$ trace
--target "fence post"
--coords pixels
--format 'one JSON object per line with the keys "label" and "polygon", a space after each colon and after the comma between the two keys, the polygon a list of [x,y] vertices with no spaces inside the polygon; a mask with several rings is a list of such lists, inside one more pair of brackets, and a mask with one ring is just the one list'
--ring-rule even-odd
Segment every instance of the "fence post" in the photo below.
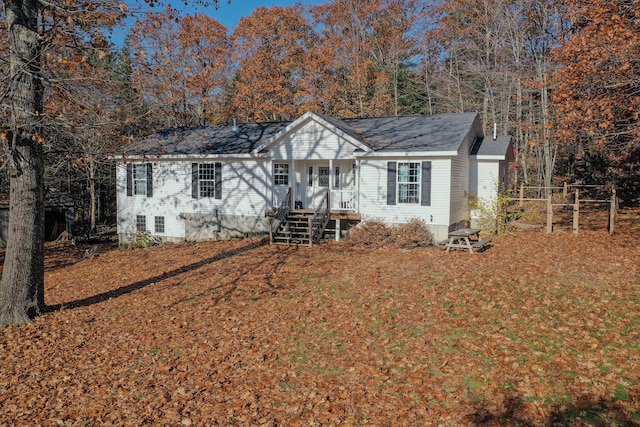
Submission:
{"label": "fence post", "polygon": [[616,191],[615,187],[613,188],[612,189],[612,195],[610,204],[609,221],[609,234],[613,234],[615,230],[615,222],[617,211],[617,202]]}
{"label": "fence post", "polygon": [[312,217],[308,217],[308,221],[309,239],[309,247],[312,247],[313,245],[313,234],[312,221]]}
{"label": "fence post", "polygon": [[524,183],[521,183],[519,191],[519,208],[521,208],[523,207],[524,197]]}
{"label": "fence post", "polygon": [[553,195],[549,194],[547,202],[547,225],[546,232],[548,233],[552,233],[553,231],[553,213],[552,196]]}
{"label": "fence post", "polygon": [[575,200],[573,212],[573,234],[577,234],[579,230],[579,191],[577,188],[575,191]]}

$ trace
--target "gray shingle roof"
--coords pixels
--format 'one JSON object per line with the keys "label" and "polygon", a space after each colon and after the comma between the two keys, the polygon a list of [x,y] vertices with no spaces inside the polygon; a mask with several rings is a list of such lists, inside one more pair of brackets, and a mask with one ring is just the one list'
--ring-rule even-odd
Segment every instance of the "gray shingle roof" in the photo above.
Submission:
{"label": "gray shingle roof", "polygon": [[472,155],[485,156],[504,156],[507,152],[509,145],[511,141],[511,136],[499,136],[494,140],[489,137],[484,137],[480,143],[476,143],[472,150],[470,154]]}
{"label": "gray shingle roof", "polygon": [[[338,119],[319,115],[323,120],[376,151],[388,152],[435,151],[456,151],[478,117],[476,113],[460,113],[453,114],[397,116],[369,118]],[[272,122],[268,123],[238,123],[238,132],[234,131],[232,125],[216,125],[200,127],[185,127],[164,130],[141,141],[127,151],[127,155],[141,155],[154,156],[166,154],[173,155],[220,155],[249,154],[283,130],[293,122]]]}
{"label": "gray shingle roof", "polygon": [[456,151],[473,125],[477,116],[476,112],[455,114],[421,115],[381,117],[377,118],[349,119],[343,120],[346,124],[353,128],[355,132],[363,138],[364,142],[375,151]]}
{"label": "gray shingle roof", "polygon": [[130,155],[141,155],[154,156],[166,154],[173,155],[196,155],[209,154],[216,155],[231,154],[247,154],[252,152],[258,145],[267,140],[287,126],[291,122],[271,122],[269,123],[244,123],[238,124],[238,131],[233,130],[233,125],[214,125],[198,127],[184,127],[167,129],[138,142],[126,152]]}

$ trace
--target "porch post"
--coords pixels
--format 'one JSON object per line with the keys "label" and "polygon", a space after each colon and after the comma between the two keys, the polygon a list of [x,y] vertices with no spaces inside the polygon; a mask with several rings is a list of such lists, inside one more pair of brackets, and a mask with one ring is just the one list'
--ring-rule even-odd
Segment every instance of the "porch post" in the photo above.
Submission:
{"label": "porch post", "polygon": [[[273,171],[273,158],[270,158],[267,164],[266,178],[267,182],[266,186],[270,189],[270,202],[266,205],[269,206],[277,207],[279,201],[275,199],[275,183]],[[266,193],[269,194],[269,192]]]}
{"label": "porch post", "polygon": [[355,178],[356,182],[355,182],[357,202],[356,204],[356,208],[357,212],[360,212],[360,175],[361,159],[355,159],[356,165],[356,174]]}
{"label": "porch post", "polygon": [[329,191],[331,192],[334,188],[334,177],[335,179],[334,172],[335,174],[333,163],[333,159],[330,159],[329,162],[329,170],[330,168],[329,175]]}
{"label": "porch post", "polygon": [[295,159],[291,159],[290,183],[291,181],[291,204],[292,202],[291,210],[295,210],[295,205],[297,193],[296,176],[295,163]]}
{"label": "porch post", "polygon": [[340,218],[336,218],[335,221],[335,240],[336,242],[340,242],[341,226],[341,222]]}
{"label": "porch post", "polygon": [[329,159],[329,185],[328,190],[329,192],[328,197],[328,201],[329,211],[330,213],[333,202],[332,197],[333,197],[334,181],[335,177],[334,172],[335,174],[333,163],[333,159]]}

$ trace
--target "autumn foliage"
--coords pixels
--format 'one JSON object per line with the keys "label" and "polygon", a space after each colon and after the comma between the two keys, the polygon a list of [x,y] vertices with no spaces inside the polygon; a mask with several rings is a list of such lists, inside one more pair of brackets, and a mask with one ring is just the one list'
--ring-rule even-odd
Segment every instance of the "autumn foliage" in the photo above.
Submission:
{"label": "autumn foliage", "polygon": [[[632,172],[638,163],[635,109],[638,31],[632,2],[522,1],[508,0],[444,0],[425,3],[413,0],[333,0],[313,6],[259,7],[225,36],[215,18],[198,15],[183,17],[174,9],[154,13],[137,24],[132,34],[134,83],[155,115],[165,117],[142,132],[152,131],[162,126],[231,122],[233,118],[243,121],[292,120],[308,110],[337,117],[356,117],[461,111],[478,111],[489,135],[495,122],[499,133],[512,135],[518,158],[514,181],[535,185],[552,186],[557,175],[563,180],[618,185],[625,200],[634,200],[636,182]],[[187,41],[199,39],[216,49],[188,49]],[[190,30],[184,23],[193,20]]]}
{"label": "autumn foliage", "polygon": [[629,1],[611,1],[585,2],[571,1],[573,30],[567,42],[554,53],[560,66],[555,76],[556,85],[554,98],[558,113],[558,128],[556,135],[563,143],[563,154],[574,175],[584,176],[586,180],[615,182],[628,194],[637,194],[640,187],[636,169],[640,158],[640,70],[640,14],[637,2]]}
{"label": "autumn foliage", "polygon": [[0,424],[17,425],[586,425],[636,425],[640,406],[639,250],[635,240],[640,227],[638,212],[624,211],[619,235],[591,231],[578,234],[529,232],[494,239],[494,246],[482,253],[446,252],[440,247],[401,250],[390,247],[372,250],[352,249],[343,243],[299,248],[265,246],[254,240],[189,244],[126,250],[102,246],[85,259],[83,247],[48,246],[47,303],[55,309],[30,325],[0,330]]}

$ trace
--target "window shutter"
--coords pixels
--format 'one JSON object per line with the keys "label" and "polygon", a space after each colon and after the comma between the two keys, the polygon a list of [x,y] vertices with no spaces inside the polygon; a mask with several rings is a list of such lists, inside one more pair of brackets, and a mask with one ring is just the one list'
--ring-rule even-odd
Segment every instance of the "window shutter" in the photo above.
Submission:
{"label": "window shutter", "polygon": [[387,205],[396,205],[396,186],[397,162],[388,162],[387,181]]}
{"label": "window shutter", "polygon": [[131,163],[127,163],[129,164],[126,164],[126,188],[127,196],[133,196],[133,166]]}
{"label": "window shutter", "polygon": [[147,172],[146,176],[147,180],[147,197],[152,197],[153,195],[153,167],[151,163],[147,163]]}
{"label": "window shutter", "polygon": [[431,204],[431,161],[422,161],[421,180],[421,206],[430,206]]}
{"label": "window shutter", "polygon": [[216,162],[215,165],[214,169],[215,181],[215,199],[221,199],[222,197],[222,165],[220,162]]}
{"label": "window shutter", "polygon": [[198,163],[192,163],[192,198],[197,199],[199,195],[199,185],[198,187],[199,170]]}

